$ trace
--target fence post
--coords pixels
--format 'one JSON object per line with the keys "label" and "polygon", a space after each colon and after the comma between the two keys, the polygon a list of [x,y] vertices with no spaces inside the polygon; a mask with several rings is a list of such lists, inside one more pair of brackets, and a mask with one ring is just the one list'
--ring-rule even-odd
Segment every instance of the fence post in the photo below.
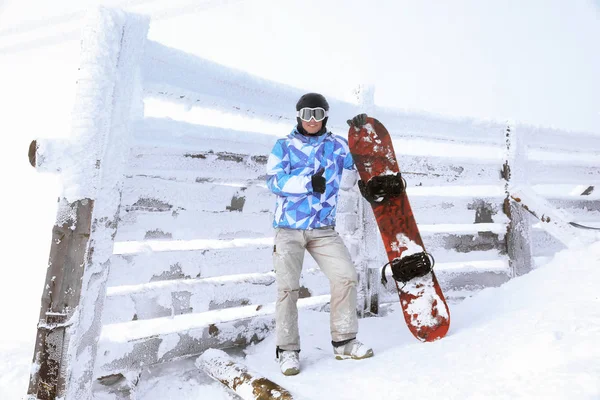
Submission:
{"label": "fence post", "polygon": [[[358,212],[361,220],[360,225],[360,242],[359,247],[361,256],[358,263],[361,280],[361,285],[360,290],[362,291],[364,300],[361,312],[362,316],[366,315],[377,315],[379,312],[379,292],[381,285],[379,279],[379,268],[368,268],[373,258],[371,254],[374,247],[373,243],[377,239],[377,230],[373,231],[373,227],[371,222],[374,218],[370,205],[360,196]],[[356,98],[359,111],[375,117],[376,108],[374,100],[375,86],[363,83],[358,85],[353,92]]]}
{"label": "fence post", "polygon": [[531,234],[531,227],[528,213],[524,210],[522,206],[511,199],[511,187],[519,184],[523,184],[527,182],[526,172],[527,170],[527,151],[526,138],[519,134],[513,123],[507,123],[505,133],[506,153],[505,162],[501,173],[505,183],[505,189],[506,197],[504,201],[504,212],[508,216],[510,221],[507,228],[506,241],[507,250],[512,277],[523,275],[532,269]]}
{"label": "fence post", "polygon": [[50,155],[60,167],[64,187],[54,230],[46,281],[43,293],[29,388],[29,398],[46,399],[64,398],[68,399],[87,400],[92,398],[92,381],[107,279],[118,220],[124,164],[129,152],[132,120],[141,116],[141,107],[132,100],[141,100],[139,62],[147,36],[148,19],[102,8],[91,15],[83,32],[79,76],[73,119],[72,139],[58,146],[44,146],[44,142],[32,143],[29,153],[30,162],[44,169],[45,152],[61,153]]}

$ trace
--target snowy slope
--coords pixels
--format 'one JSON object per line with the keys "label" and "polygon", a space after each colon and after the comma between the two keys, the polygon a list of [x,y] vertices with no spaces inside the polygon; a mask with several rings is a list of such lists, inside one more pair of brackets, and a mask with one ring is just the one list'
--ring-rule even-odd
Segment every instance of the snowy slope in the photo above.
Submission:
{"label": "snowy slope", "polygon": [[[330,351],[327,313],[305,312],[300,315],[302,342],[302,373],[294,377],[281,376],[274,358],[274,335],[248,350],[244,361],[250,369],[259,372],[292,392],[296,399],[398,399],[405,398],[440,399],[600,399],[600,346],[600,296],[596,287],[600,279],[600,242],[591,246],[560,252],[551,262],[525,276],[513,280],[499,288],[487,289],[461,303],[452,306],[453,322],[449,335],[436,343],[422,343],[415,341],[405,327],[399,309],[394,308],[385,317],[360,320],[360,339],[372,345],[375,351],[375,358],[361,361],[336,361]],[[161,379],[151,378],[142,382],[138,392],[141,398],[152,400],[169,398],[186,400],[196,399],[199,393],[211,393],[211,399],[232,399],[225,389],[216,394],[216,385],[193,369],[189,361],[170,371],[164,371]]]}

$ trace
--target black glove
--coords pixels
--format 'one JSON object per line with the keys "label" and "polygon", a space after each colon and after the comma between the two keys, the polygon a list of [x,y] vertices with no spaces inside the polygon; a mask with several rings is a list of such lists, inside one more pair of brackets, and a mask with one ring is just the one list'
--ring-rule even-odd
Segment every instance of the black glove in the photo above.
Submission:
{"label": "black glove", "polygon": [[362,126],[366,124],[367,114],[362,113],[364,114],[359,114],[354,117],[350,120],[347,120],[347,124],[350,126],[353,126],[359,129],[363,127]]}
{"label": "black glove", "polygon": [[326,183],[326,179],[322,176],[324,172],[324,168],[320,168],[317,173],[314,174],[311,179],[312,182],[313,192],[321,193],[325,193]]}

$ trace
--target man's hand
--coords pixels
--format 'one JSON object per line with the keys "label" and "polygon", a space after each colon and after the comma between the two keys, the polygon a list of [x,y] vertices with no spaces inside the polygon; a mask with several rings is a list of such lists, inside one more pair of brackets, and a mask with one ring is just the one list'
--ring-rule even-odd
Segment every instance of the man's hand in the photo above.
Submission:
{"label": "man's hand", "polygon": [[313,175],[311,179],[312,183],[313,191],[319,193],[324,193],[326,188],[326,180],[323,176],[324,170],[324,168],[322,167]]}
{"label": "man's hand", "polygon": [[350,126],[354,126],[356,128],[361,129],[363,125],[365,125],[367,117],[367,114],[362,113],[364,114],[359,114],[352,118],[351,120],[347,120],[347,124]]}

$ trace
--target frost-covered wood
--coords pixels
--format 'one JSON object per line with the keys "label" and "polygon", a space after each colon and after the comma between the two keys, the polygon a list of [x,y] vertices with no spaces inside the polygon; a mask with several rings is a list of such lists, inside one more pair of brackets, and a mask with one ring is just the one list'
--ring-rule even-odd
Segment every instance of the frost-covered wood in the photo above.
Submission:
{"label": "frost-covered wood", "polygon": [[[213,278],[167,280],[135,285],[111,287],[107,290],[106,307],[103,317],[103,324],[179,315],[225,309],[230,307],[265,304],[276,298],[275,276],[273,272],[260,274],[256,273],[220,276]],[[325,295],[329,293],[329,282],[323,273],[317,269],[305,269],[300,282],[300,297],[307,297]]]}
{"label": "frost-covered wood", "polygon": [[523,135],[527,137],[529,142],[536,148],[542,149],[559,153],[574,153],[583,156],[594,152],[597,156],[600,149],[600,136],[591,132],[567,132],[556,129],[536,126],[520,126],[519,129]]}
{"label": "frost-covered wood", "polygon": [[77,309],[81,293],[82,265],[84,264],[90,236],[93,201],[86,199],[69,204],[64,198],[59,205],[57,222],[53,231],[49,262],[43,293],[33,362],[33,366],[28,393],[34,395],[39,399],[53,399],[65,391],[66,354],[64,352],[68,339],[69,329],[76,320],[74,313]]}
{"label": "frost-covered wood", "polygon": [[224,352],[216,349],[209,349],[202,354],[196,361],[196,366],[203,370],[214,379],[222,383],[234,392],[244,400],[260,400],[264,399],[283,400],[289,400],[293,399],[291,393],[276,383],[268,379],[256,372],[249,370],[245,365],[235,361]]}
{"label": "frost-covered wood", "polygon": [[573,221],[572,216],[564,210],[558,209],[554,207],[542,197],[536,194],[532,189],[525,187],[516,187],[512,189],[511,196],[514,201],[518,203],[521,207],[532,215],[540,222],[540,226],[561,242],[567,247],[580,246],[584,244],[593,242],[600,238],[600,232],[578,229],[568,223]]}
{"label": "frost-covered wood", "polygon": [[527,157],[528,145],[528,139],[515,128],[513,124],[509,124],[506,128],[506,160],[503,167],[503,177],[505,181],[506,198],[504,202],[504,212],[509,218],[510,222],[507,229],[506,242],[506,246],[510,261],[511,275],[516,276],[529,272],[532,268],[531,243],[531,229],[528,217],[521,208],[515,205],[511,198],[512,191],[512,187],[516,185],[524,185],[528,184],[530,176],[529,161]]}
{"label": "frost-covered wood", "polygon": [[[266,304],[243,306],[198,313],[104,325],[100,340],[97,364],[95,373],[97,377],[102,377],[142,368],[146,365],[169,361],[183,357],[201,353],[209,348],[223,348],[246,345],[264,339],[274,327],[275,302]],[[321,309],[329,302],[330,295],[301,298],[298,303],[298,308]]]}
{"label": "frost-covered wood", "polygon": [[[242,184],[264,182],[267,154],[254,155],[242,152],[236,153],[219,149],[214,142],[208,142],[212,145],[209,150],[189,150],[154,147],[138,147],[133,150],[135,155],[128,172],[131,176],[148,176],[167,180],[189,182],[218,181]],[[497,163],[483,162],[476,160],[463,160],[444,157],[405,155],[399,155],[408,186],[464,185],[501,185],[501,178]]]}
{"label": "frost-covered wood", "polygon": [[[125,163],[129,147],[130,123],[141,110],[134,96],[139,87],[138,64],[147,34],[148,22],[145,18],[126,15],[122,12],[100,9],[90,15],[83,33],[78,85],[73,116],[73,136],[49,153],[44,145],[36,144],[36,165],[48,164],[44,169],[58,171],[63,182],[62,203],[72,205],[72,214],[63,215],[66,207],[59,208],[57,230],[64,228],[63,237],[56,238],[51,253],[49,276],[58,271],[56,278],[49,279],[52,305],[43,298],[41,314],[48,318],[40,320],[39,331],[50,329],[50,336],[39,335],[38,339],[58,339],[51,343],[57,354],[37,353],[40,347],[36,346],[35,360],[40,362],[33,367],[29,394],[41,399],[60,397],[82,399],[92,399],[92,379],[101,327],[101,320],[106,284],[118,218],[120,191]],[[57,338],[54,329],[58,324],[67,329]],[[52,370],[49,381],[44,375],[48,370]],[[69,235],[67,228],[75,231]]]}

